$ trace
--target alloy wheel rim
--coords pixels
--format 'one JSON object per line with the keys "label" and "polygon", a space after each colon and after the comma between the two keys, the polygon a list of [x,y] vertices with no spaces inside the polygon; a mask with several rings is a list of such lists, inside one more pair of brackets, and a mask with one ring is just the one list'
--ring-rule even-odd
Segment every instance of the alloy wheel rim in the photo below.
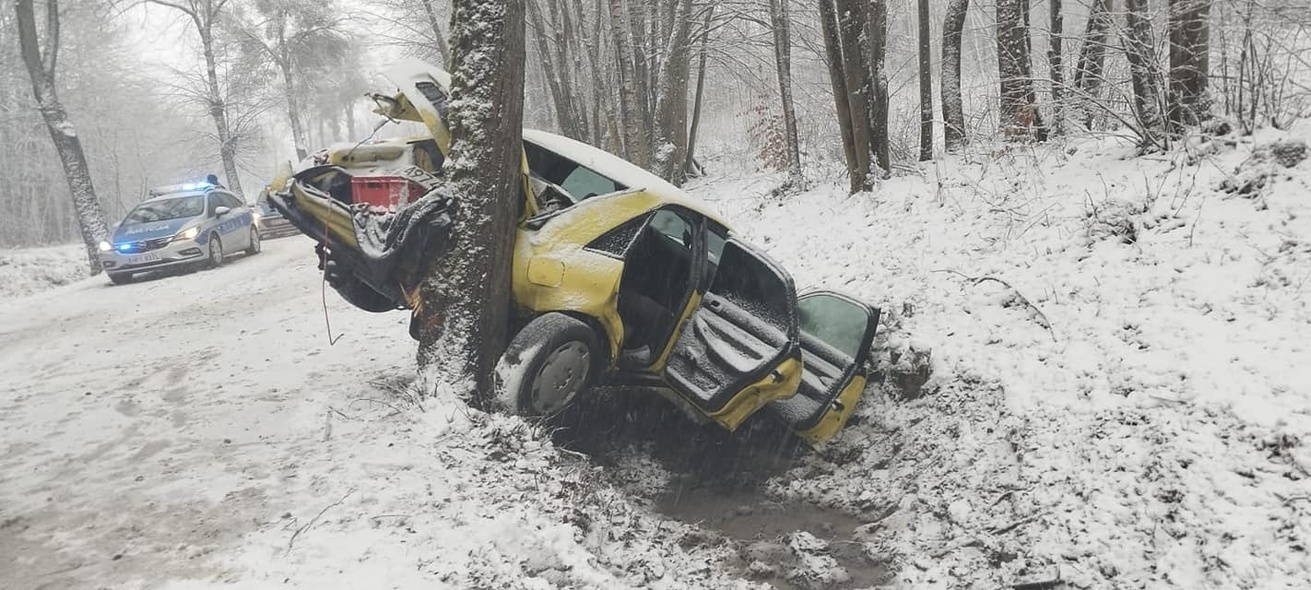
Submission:
{"label": "alloy wheel rim", "polygon": [[577,396],[586,382],[590,368],[590,354],[586,345],[578,341],[569,341],[551,352],[543,363],[533,384],[531,395],[531,402],[534,410],[543,415],[551,415],[563,409]]}

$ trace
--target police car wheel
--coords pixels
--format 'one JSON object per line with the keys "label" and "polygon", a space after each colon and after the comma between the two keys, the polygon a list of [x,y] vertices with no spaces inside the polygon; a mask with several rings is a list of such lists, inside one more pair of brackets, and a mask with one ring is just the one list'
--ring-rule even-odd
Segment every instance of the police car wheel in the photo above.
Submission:
{"label": "police car wheel", "polygon": [[209,241],[208,253],[209,255],[206,264],[206,269],[213,269],[218,267],[222,264],[224,256],[222,243],[217,234],[211,234]]}
{"label": "police car wheel", "polygon": [[261,250],[261,235],[258,227],[253,225],[250,229],[250,244],[246,251],[246,254],[251,255],[258,254]]}

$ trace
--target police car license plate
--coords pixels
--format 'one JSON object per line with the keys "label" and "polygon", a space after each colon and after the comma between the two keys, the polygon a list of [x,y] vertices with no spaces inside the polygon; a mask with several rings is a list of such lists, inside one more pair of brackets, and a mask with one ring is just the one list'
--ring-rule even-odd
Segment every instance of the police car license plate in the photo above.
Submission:
{"label": "police car license plate", "polygon": [[140,264],[159,261],[161,257],[157,254],[145,254],[143,255],[136,256],[129,258],[128,263],[132,265]]}

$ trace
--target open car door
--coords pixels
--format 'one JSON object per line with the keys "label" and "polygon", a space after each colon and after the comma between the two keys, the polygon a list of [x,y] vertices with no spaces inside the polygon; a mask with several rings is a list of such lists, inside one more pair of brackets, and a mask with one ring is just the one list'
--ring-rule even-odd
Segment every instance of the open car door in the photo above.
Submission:
{"label": "open car door", "polygon": [[771,407],[797,435],[812,444],[819,444],[833,437],[845,424],[862,394],[866,384],[864,371],[879,318],[879,310],[849,297],[829,290],[805,294],[797,302],[804,370],[798,394],[788,399],[772,402]]}
{"label": "open car door", "polygon": [[771,260],[731,237],[725,243],[711,284],[679,333],[665,368],[665,379],[672,388],[712,419],[731,431],[736,429],[745,419],[770,402],[791,396],[796,392],[801,378],[801,361],[795,290],[791,277]]}

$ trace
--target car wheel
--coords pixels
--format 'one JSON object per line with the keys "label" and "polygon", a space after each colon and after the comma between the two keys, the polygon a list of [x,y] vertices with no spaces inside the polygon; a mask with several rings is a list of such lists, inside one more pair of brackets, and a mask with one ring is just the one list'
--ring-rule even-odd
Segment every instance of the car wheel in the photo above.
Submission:
{"label": "car wheel", "polygon": [[246,255],[253,255],[259,253],[261,250],[261,238],[259,228],[256,226],[251,226],[250,231],[250,244],[246,251]]}
{"label": "car wheel", "polygon": [[552,416],[569,407],[593,382],[600,366],[599,340],[595,331],[583,322],[560,313],[547,313],[532,320],[513,338],[497,365],[496,374],[498,382],[493,400],[495,405],[506,411],[523,416]]}
{"label": "car wheel", "polygon": [[209,239],[208,256],[206,263],[206,269],[214,269],[218,267],[222,264],[224,257],[223,247],[221,240],[217,234],[211,234]]}
{"label": "car wheel", "polygon": [[132,282],[133,277],[132,273],[107,273],[108,276],[111,282],[116,285],[124,285]]}

